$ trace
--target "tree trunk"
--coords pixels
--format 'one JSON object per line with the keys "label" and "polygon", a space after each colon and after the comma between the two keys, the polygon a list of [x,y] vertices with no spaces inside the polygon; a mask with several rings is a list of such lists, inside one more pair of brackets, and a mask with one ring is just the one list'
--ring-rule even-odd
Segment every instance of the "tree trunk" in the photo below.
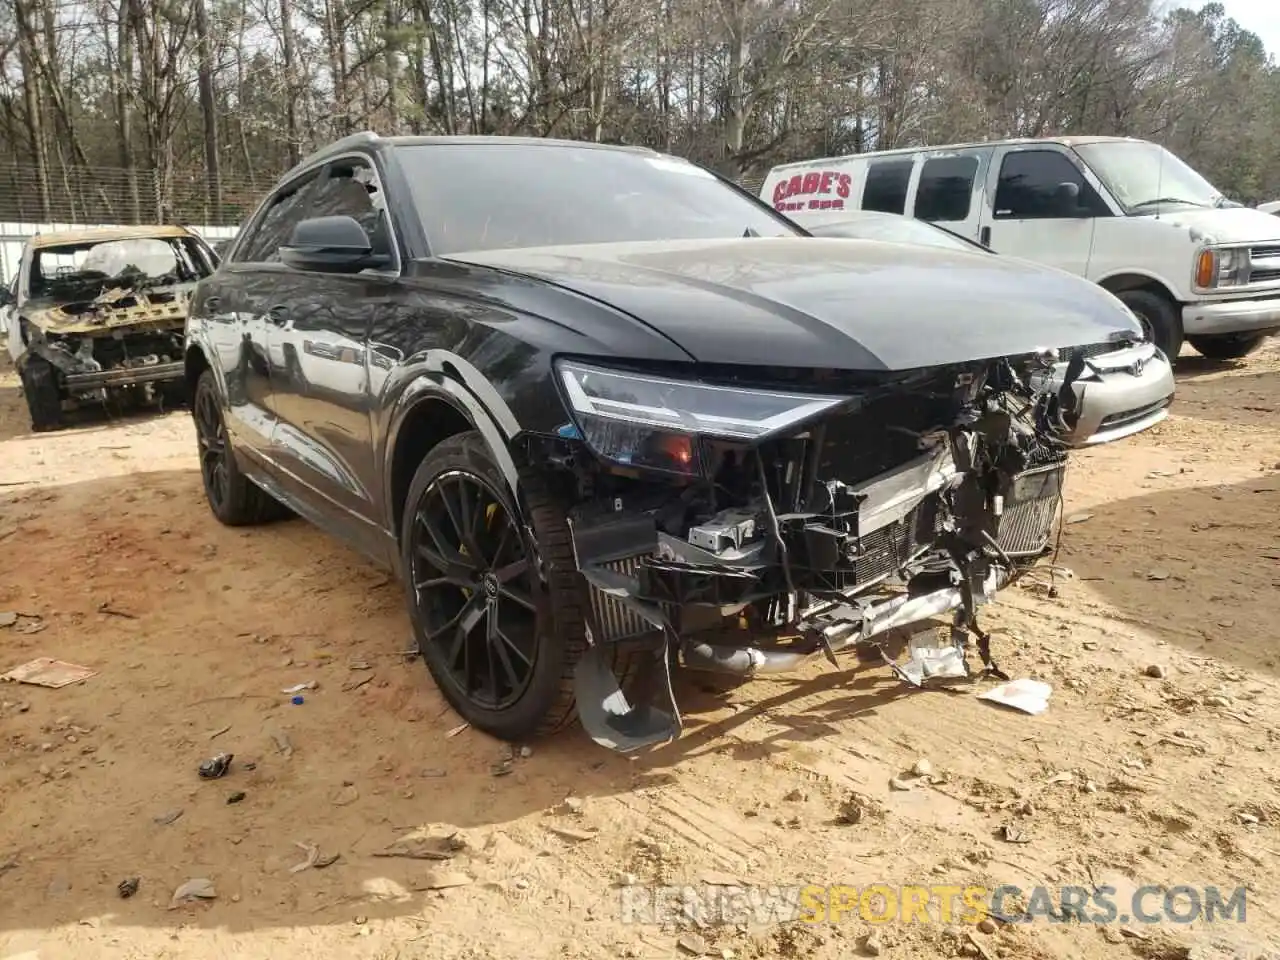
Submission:
{"label": "tree trunk", "polygon": [[198,46],[198,90],[200,107],[203,120],[207,207],[204,222],[215,223],[221,219],[221,183],[218,132],[213,76],[213,59],[206,0],[194,0],[195,27]]}

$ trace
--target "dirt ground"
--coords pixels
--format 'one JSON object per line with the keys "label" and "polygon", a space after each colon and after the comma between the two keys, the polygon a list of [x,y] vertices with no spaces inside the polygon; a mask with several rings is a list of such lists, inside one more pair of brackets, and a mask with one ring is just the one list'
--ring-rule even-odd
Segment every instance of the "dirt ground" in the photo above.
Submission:
{"label": "dirt ground", "polygon": [[[203,501],[190,419],[183,411],[32,436],[13,370],[0,372],[0,609],[21,615],[0,630],[1,670],[43,655],[90,666],[97,675],[64,689],[0,686],[0,958],[277,956],[391,958],[816,957],[1122,958],[1245,957],[1280,948],[1280,774],[1277,770],[1280,588],[1280,344],[1237,365],[1184,356],[1173,416],[1147,435],[1079,455],[1072,464],[1056,597],[1043,576],[1007,591],[986,615],[1005,672],[1053,684],[1048,711],[1030,717],[977,700],[975,691],[907,690],[881,665],[755,682],[727,694],[680,681],[689,727],[679,743],[635,761],[596,748],[579,730],[518,752],[458,724],[419,662],[406,660],[409,627],[398,585],[301,520],[241,532],[218,526]],[[753,884],[1114,885],[1119,902],[1139,885],[1247,888],[1246,923],[1003,923],[981,930],[934,923],[870,925],[854,911],[839,923],[712,924],[696,930],[624,921],[625,884],[725,883]],[[169,908],[175,888],[194,877],[212,881],[217,897]],[[235,756],[226,778],[200,779],[199,764],[222,750]],[[401,851],[454,847],[449,861],[376,855],[399,842]],[[863,815],[856,825],[840,821],[852,795]],[[282,690],[314,680],[299,706]],[[138,893],[122,900],[116,884],[140,877]],[[900,779],[923,757],[933,773]]]}

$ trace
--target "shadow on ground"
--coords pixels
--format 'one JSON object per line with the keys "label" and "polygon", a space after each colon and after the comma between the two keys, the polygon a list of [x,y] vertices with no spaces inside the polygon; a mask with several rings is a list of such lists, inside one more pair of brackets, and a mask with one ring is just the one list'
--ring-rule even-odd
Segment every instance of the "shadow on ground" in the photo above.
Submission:
{"label": "shadow on ground", "polygon": [[1066,527],[1062,559],[1088,586],[1124,616],[1183,648],[1244,667],[1280,674],[1280,644],[1274,631],[1280,585],[1280,471],[1274,468],[1247,482],[1152,492],[1091,507],[1089,520]]}
{"label": "shadow on ground", "polygon": [[[521,817],[555,807],[570,793],[588,799],[670,782],[671,769],[692,751],[739,748],[756,757],[772,744],[739,745],[726,738],[745,718],[772,710],[796,720],[784,738],[811,740],[833,730],[825,714],[806,715],[795,701],[849,681],[848,673],[774,683],[737,714],[695,674],[678,683],[690,733],[679,744],[633,761],[598,748],[576,727],[513,759],[511,747],[460,726],[419,661],[406,656],[410,633],[400,588],[387,576],[301,519],[253,529],[223,528],[207,511],[197,471],[156,472],[7,493],[0,506],[12,526],[0,555],[0,608],[24,615],[1,633],[4,670],[39,656],[57,657],[99,671],[83,683],[55,690],[17,685],[3,689],[0,798],[0,928],[35,931],[94,917],[112,924],[171,926],[181,921],[233,930],[350,922],[355,903],[366,917],[409,915],[417,910],[402,893],[423,890],[431,869],[482,873],[515,850],[535,860],[565,841]],[[443,862],[375,856],[409,829],[474,830],[474,846]],[[838,717],[844,722],[900,694],[900,684],[856,679]],[[168,911],[168,899],[179,884],[198,876],[216,883],[218,903]],[[199,765],[221,751],[235,755],[225,778],[201,780]],[[305,855],[300,843],[341,858],[326,868],[290,871]],[[116,885],[130,876],[142,878],[139,894],[122,901]],[[287,689],[315,681],[295,706]]]}

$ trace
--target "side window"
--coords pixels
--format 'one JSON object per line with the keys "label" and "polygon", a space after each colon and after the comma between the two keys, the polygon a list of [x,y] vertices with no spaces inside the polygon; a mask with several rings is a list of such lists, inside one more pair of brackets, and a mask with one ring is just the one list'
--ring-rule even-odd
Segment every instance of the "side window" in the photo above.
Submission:
{"label": "side window", "polygon": [[353,217],[364,229],[375,252],[394,254],[385,200],[381,193],[371,164],[368,160],[351,158],[334,162],[329,166],[328,175],[318,184],[308,215],[313,217],[343,215]]}
{"label": "side window", "polygon": [[863,210],[900,214],[904,213],[907,193],[914,164],[912,159],[875,161],[869,165],[863,192],[861,206]]}
{"label": "side window", "polygon": [[[994,202],[994,217],[1000,219],[1045,219],[1068,218],[1082,215],[1103,216],[1109,212],[1094,189],[1086,181],[1077,167],[1062,154],[1055,151],[1029,150],[1007,154],[1003,160]],[[1073,197],[1068,184],[1074,185],[1079,194]]]}
{"label": "side window", "polygon": [[979,163],[979,158],[972,156],[930,158],[923,165],[915,197],[914,216],[922,220],[951,222],[967,220],[969,214],[974,183]]}
{"label": "side window", "polygon": [[290,188],[276,196],[262,218],[235,255],[234,261],[256,263],[279,262],[278,248],[288,242],[293,228],[305,215],[307,208],[306,201],[312,190],[314,179]]}

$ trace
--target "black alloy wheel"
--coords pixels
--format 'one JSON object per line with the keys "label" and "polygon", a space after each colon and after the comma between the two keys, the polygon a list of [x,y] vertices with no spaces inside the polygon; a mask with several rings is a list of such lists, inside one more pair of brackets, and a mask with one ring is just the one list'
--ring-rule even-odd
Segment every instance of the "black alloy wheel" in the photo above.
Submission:
{"label": "black alloy wheel", "polygon": [[243,526],[261,524],[290,516],[291,512],[240,472],[222,414],[217,384],[212,370],[205,370],[198,379],[192,406],[192,414],[196,431],[202,481],[211,511],[220,522],[229,526]]}
{"label": "black alloy wheel", "polygon": [[225,511],[230,495],[230,479],[228,468],[230,453],[226,432],[215,392],[211,389],[199,389],[197,393],[194,409],[194,416],[202,477],[207,498],[214,513],[219,516]]}
{"label": "black alloy wheel", "polygon": [[436,666],[437,680],[444,679],[467,703],[493,713],[508,710],[523,697],[533,678],[540,647],[539,610],[536,598],[535,569],[520,526],[489,479],[465,469],[454,469],[435,475],[414,504],[410,547],[412,590],[422,629],[423,655]]}

